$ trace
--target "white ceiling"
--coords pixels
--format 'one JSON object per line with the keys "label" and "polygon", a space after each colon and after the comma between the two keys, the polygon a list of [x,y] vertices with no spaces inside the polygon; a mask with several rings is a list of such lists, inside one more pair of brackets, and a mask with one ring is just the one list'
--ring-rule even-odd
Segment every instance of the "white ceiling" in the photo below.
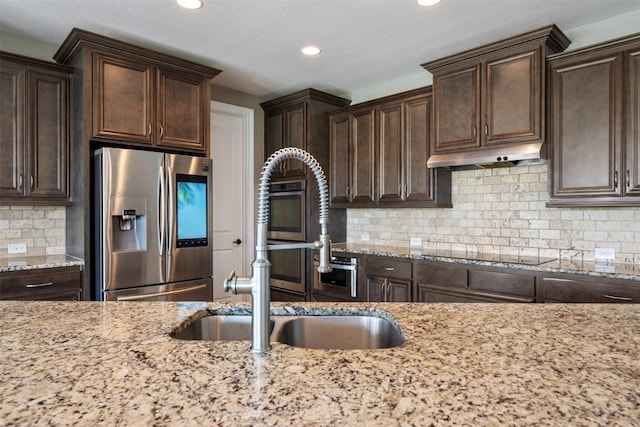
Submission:
{"label": "white ceiling", "polygon": [[[172,0],[0,0],[0,28],[3,32],[59,46],[72,28],[76,27],[190,59],[223,70],[214,80],[214,84],[268,99],[310,87],[348,97],[351,92],[425,72],[419,64],[464,50],[554,23],[564,31],[640,9],[639,0],[445,0],[434,8],[421,8],[412,0],[205,0],[204,8],[194,11],[183,10]],[[313,58],[303,57],[299,49],[308,43],[322,47],[322,55]]]}

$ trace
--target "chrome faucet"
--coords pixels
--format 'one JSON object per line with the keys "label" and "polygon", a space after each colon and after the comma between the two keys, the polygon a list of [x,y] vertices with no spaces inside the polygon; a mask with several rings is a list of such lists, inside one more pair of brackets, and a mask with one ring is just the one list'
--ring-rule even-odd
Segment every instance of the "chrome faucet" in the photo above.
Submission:
{"label": "chrome faucet", "polygon": [[[323,273],[330,272],[331,241],[328,232],[328,192],[326,179],[323,170],[315,158],[310,154],[302,149],[291,147],[286,147],[277,151],[270,156],[263,167],[259,185],[258,213],[256,235],[256,255],[252,265],[252,272],[251,277],[237,277],[234,270],[224,282],[224,288],[225,292],[231,291],[235,294],[251,294],[252,300],[252,344],[251,351],[255,353],[263,353],[270,350],[270,274],[271,264],[267,255],[269,250],[293,249],[302,248],[314,248],[320,250],[318,272]],[[277,164],[286,159],[297,159],[303,161],[314,174],[319,188],[319,223],[321,228],[319,240],[311,243],[272,245],[267,245],[267,235],[269,212],[269,205],[268,194],[271,174]]]}

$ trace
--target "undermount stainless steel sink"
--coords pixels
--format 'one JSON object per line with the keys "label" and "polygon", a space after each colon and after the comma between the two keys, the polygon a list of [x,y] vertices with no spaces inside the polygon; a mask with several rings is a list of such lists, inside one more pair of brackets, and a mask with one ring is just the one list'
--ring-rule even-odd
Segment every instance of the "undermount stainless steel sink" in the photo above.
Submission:
{"label": "undermount stainless steel sink", "polygon": [[[296,347],[315,349],[377,349],[388,348],[402,345],[405,340],[400,328],[393,322],[383,318],[367,315],[271,315],[271,341],[289,345]],[[184,328],[171,333],[172,338],[184,340],[235,341],[251,341],[251,315],[210,315],[198,319]]]}

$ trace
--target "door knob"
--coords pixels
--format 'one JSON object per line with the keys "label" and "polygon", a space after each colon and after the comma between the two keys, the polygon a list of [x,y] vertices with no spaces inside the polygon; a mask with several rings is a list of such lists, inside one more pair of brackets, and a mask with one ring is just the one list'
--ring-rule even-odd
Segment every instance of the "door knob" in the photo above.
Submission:
{"label": "door knob", "polygon": [[239,245],[242,243],[241,239],[236,239],[236,240],[231,243],[233,243]]}

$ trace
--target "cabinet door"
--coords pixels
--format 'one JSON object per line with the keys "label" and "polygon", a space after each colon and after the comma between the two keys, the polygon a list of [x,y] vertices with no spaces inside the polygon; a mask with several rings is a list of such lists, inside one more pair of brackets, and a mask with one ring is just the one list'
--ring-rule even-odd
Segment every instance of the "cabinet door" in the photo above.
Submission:
{"label": "cabinet door", "polygon": [[378,199],[381,203],[392,202],[398,202],[402,200],[404,183],[403,176],[404,170],[403,165],[404,161],[403,150],[403,130],[402,126],[403,120],[403,106],[401,102],[397,102],[380,106],[378,110],[379,152],[377,169],[378,187],[379,195]]}
{"label": "cabinet door", "polygon": [[476,147],[480,145],[479,121],[480,109],[480,64],[471,68],[440,75],[434,75],[434,137],[433,152],[443,152]]}
{"label": "cabinet door", "polygon": [[28,76],[27,95],[29,103],[27,126],[28,142],[27,153],[29,176],[25,181],[27,196],[31,198],[66,199],[69,193],[68,186],[68,169],[67,165],[69,150],[68,142],[69,138],[68,119],[69,110],[68,105],[68,90],[69,78],[65,75],[59,75],[29,72]]}
{"label": "cabinet door", "polygon": [[[290,147],[294,147],[306,150],[306,103],[303,102],[286,108],[284,114],[285,131],[284,140],[284,146]],[[297,176],[304,175],[306,170],[305,164],[299,160],[295,159],[290,159],[285,162],[285,172],[286,176]]]}
{"label": "cabinet door", "polygon": [[330,201],[332,205],[348,203],[350,200],[350,173],[351,169],[350,164],[349,139],[350,117],[349,113],[340,115],[331,115],[330,120],[330,168],[329,183]]}
{"label": "cabinet door", "polygon": [[368,302],[383,302],[387,301],[386,296],[386,279],[380,277],[368,276],[366,277],[367,299]]}
{"label": "cabinet door", "polygon": [[387,297],[386,301],[391,302],[411,302],[411,281],[403,281],[395,279],[389,279],[387,282]]}
{"label": "cabinet door", "polygon": [[[284,117],[284,113],[281,109],[276,111],[270,111],[265,113],[265,161],[275,152],[284,146],[284,134],[283,129]],[[277,169],[272,172],[272,178],[280,177],[284,175],[284,168],[283,164],[279,164]]]}
{"label": "cabinet door", "polygon": [[352,154],[351,161],[352,175],[351,188],[351,201],[354,203],[360,203],[371,204],[375,201],[374,187],[375,147],[375,109],[368,109],[360,112],[354,112],[351,118],[350,153]]}
{"label": "cabinet door", "polygon": [[2,62],[0,68],[0,193],[0,197],[22,197],[24,193],[25,162],[24,157],[25,151],[24,147],[25,97],[25,76],[26,72],[24,68],[8,63]]}
{"label": "cabinet door", "polygon": [[484,116],[487,120],[483,124],[483,144],[490,145],[508,142],[535,140],[541,139],[541,118],[542,114],[541,103],[542,92],[541,87],[541,47],[531,51],[495,61],[491,61],[486,64],[486,78],[484,104]]}
{"label": "cabinet door", "polygon": [[430,153],[431,109],[432,96],[429,96],[410,101],[405,104],[405,146],[404,150],[405,156],[405,183],[404,200],[408,202],[429,202],[434,200],[435,196],[432,186],[432,178],[436,171],[428,169],[424,159],[428,159]]}
{"label": "cabinet door", "polygon": [[152,130],[154,105],[153,96],[153,88],[154,68],[149,64],[122,57],[111,56],[107,54],[96,52],[94,56],[94,75],[93,79],[94,91],[93,133],[94,137],[152,144],[153,139]]}
{"label": "cabinet door", "polygon": [[626,61],[628,65],[627,80],[629,84],[628,97],[628,112],[627,116],[628,120],[626,137],[627,151],[627,165],[625,173],[625,178],[626,194],[632,196],[640,196],[640,49],[627,54]]}
{"label": "cabinet door", "polygon": [[156,136],[157,145],[162,146],[205,152],[208,139],[208,123],[210,119],[207,106],[210,101],[209,96],[208,83],[197,78],[186,76],[180,73],[162,69],[157,69],[157,105],[155,129],[152,130]]}
{"label": "cabinet door", "polygon": [[621,151],[621,127],[622,111],[621,67],[622,57],[620,53],[575,59],[571,61],[553,65],[550,71],[552,134],[551,198],[574,198],[616,196],[621,196],[619,164]]}

